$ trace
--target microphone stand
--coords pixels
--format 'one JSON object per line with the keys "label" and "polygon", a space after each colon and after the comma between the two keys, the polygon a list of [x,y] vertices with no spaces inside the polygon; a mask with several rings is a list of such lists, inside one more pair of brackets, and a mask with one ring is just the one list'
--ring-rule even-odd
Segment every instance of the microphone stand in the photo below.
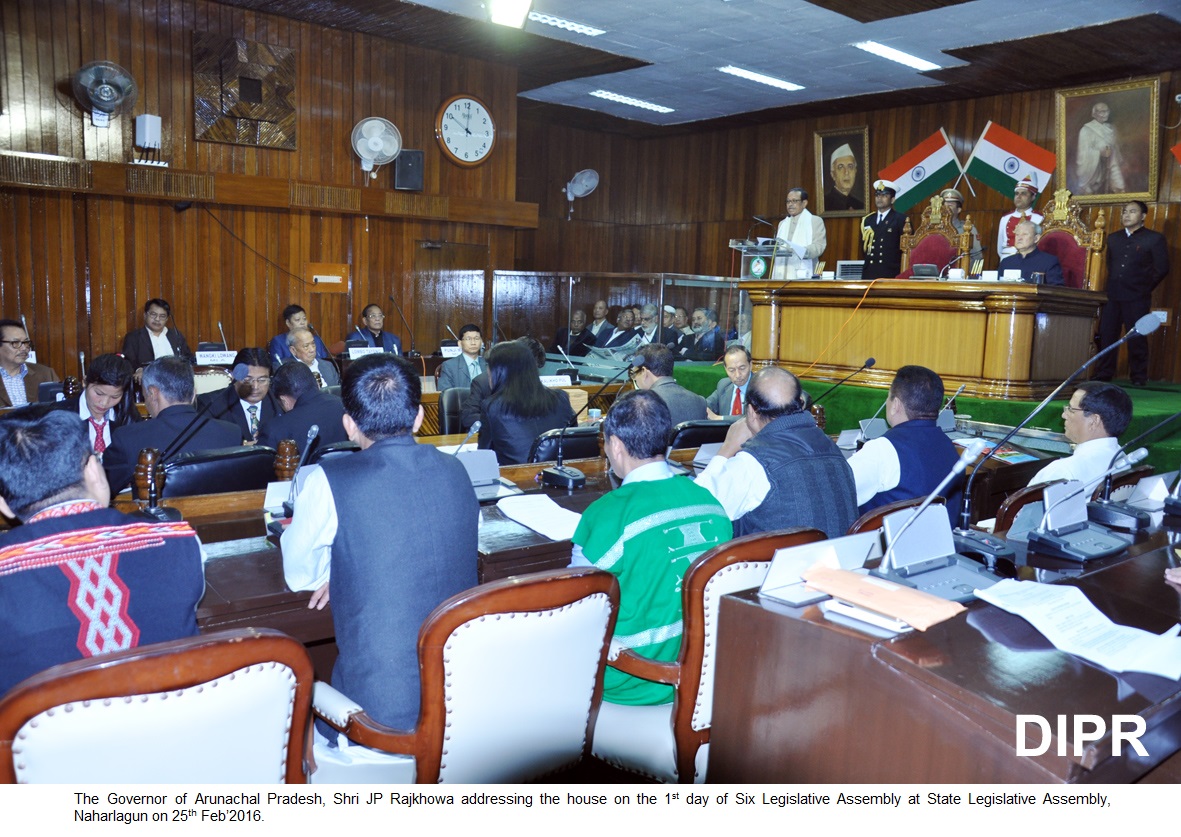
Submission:
{"label": "microphone stand", "polygon": [[[563,427],[559,433],[557,454],[555,466],[545,469],[541,472],[542,484],[548,487],[563,488],[569,491],[585,487],[586,483],[586,477],[582,472],[575,468],[563,465],[563,452],[564,436],[568,427]],[[583,410],[588,408],[590,404],[602,394],[609,385],[613,383],[636,362],[642,363],[644,359],[640,356],[633,356],[628,359],[628,363],[599,389],[575,415],[575,421]]]}
{"label": "microphone stand", "polygon": [[417,358],[422,357],[415,347],[415,336],[402,310],[392,294],[388,296],[399,315],[410,338],[411,347],[410,351],[406,354],[406,358]]}
{"label": "microphone stand", "polygon": [[1150,313],[1139,319],[1131,330],[1118,340],[1095,354],[1046,396],[1020,423],[1015,426],[977,463],[965,486],[959,525],[953,531],[957,550],[974,552],[989,557],[1015,557],[1015,552],[999,539],[971,529],[971,491],[975,478],[981,472],[983,464],[991,458],[1023,428],[1074,379],[1106,354],[1116,349],[1135,336],[1146,336],[1160,327],[1160,320]]}
{"label": "microphone stand", "polygon": [[819,403],[820,400],[858,374],[865,370],[874,366],[876,362],[876,358],[870,357],[865,362],[862,367],[835,384],[819,396],[813,400],[813,404]]}
{"label": "microphone stand", "polygon": [[480,429],[482,425],[481,421],[477,420],[472,425],[466,437],[461,442],[452,455],[457,457],[463,447]]}
{"label": "microphone stand", "polygon": [[299,471],[306,462],[311,452],[313,443],[319,433],[318,424],[314,424],[309,427],[305,442],[305,447],[295,470],[292,475],[288,498],[283,504],[284,516],[289,518],[293,516],[294,508],[294,500],[296,493],[296,482]]}

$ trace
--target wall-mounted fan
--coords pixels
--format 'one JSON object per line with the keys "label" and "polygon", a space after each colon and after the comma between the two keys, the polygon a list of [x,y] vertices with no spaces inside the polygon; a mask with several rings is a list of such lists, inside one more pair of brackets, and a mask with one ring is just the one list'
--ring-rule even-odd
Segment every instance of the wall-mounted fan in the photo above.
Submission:
{"label": "wall-mounted fan", "polygon": [[74,74],[72,82],[74,95],[82,106],[91,113],[93,126],[108,127],[110,117],[130,111],[137,101],[138,88],[130,73],[119,65],[106,61],[97,61],[86,64]]}
{"label": "wall-mounted fan", "polygon": [[351,137],[351,143],[354,151],[361,159],[361,166],[364,171],[369,172],[371,177],[376,177],[375,167],[387,164],[397,158],[402,149],[402,137],[396,126],[388,120],[380,117],[368,117],[355,124]]}
{"label": "wall-mounted fan", "polygon": [[599,173],[591,168],[577,172],[566,186],[564,190],[569,202],[567,221],[572,218],[574,202],[575,198],[582,198],[592,193],[599,183]]}

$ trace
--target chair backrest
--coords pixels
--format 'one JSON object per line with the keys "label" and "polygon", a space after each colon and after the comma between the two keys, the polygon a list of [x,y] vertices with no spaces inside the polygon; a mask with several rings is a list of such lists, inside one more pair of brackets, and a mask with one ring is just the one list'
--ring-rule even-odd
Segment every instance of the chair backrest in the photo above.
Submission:
{"label": "chair backrest", "polygon": [[727,594],[760,586],[764,580],[775,550],[826,539],[823,532],[807,528],[793,528],[735,538],[701,555],[691,566],[682,580],[683,614],[683,633],[679,657],[680,675],[674,696],[673,731],[677,749],[676,757],[679,777],[694,777],[697,750],[708,741],[711,724],[718,618],[721,597]]}
{"label": "chair backrest", "polygon": [[361,450],[360,445],[348,440],[319,446],[312,452],[306,464],[311,465],[333,460],[350,455]]}
{"label": "chair backrest", "polygon": [[439,418],[439,434],[444,435],[458,434],[462,432],[461,421],[461,412],[463,400],[469,393],[471,389],[464,387],[453,387],[445,390],[440,394],[438,402]]}
{"label": "chair backrest", "polygon": [[724,441],[732,421],[703,420],[692,420],[679,423],[673,428],[670,446],[674,449],[698,448],[706,444],[719,443]]}
{"label": "chair backrest", "polygon": [[196,396],[225,389],[232,381],[232,377],[229,371],[222,367],[210,366],[194,366],[194,391]]}
{"label": "chair backrest", "polygon": [[1006,532],[1011,528],[1019,512],[1023,507],[1036,502],[1041,503],[1044,499],[1044,489],[1049,485],[1060,483],[1066,480],[1057,480],[1049,482],[1034,484],[1018,490],[1008,495],[997,511],[993,531],[998,534]]}
{"label": "chair backrest", "polygon": [[1097,209],[1092,228],[1081,220],[1081,207],[1067,189],[1056,190],[1053,198],[1043,209],[1044,220],[1038,248],[1056,256],[1062,268],[1066,287],[1103,290],[1104,278],[1103,249],[1106,243],[1106,217],[1103,208]]}
{"label": "chair backrest", "polygon": [[263,489],[274,479],[274,462],[276,449],[257,445],[214,449],[184,453],[175,457],[164,466],[165,484],[161,497],[173,497]]}
{"label": "chair backrest", "polygon": [[276,630],[239,629],[135,648],[58,665],[18,684],[0,699],[0,782],[117,784],[132,783],[301,783],[306,781],[303,764],[313,678],[312,664],[302,644]]}
{"label": "chair backrest", "polygon": [[599,456],[599,437],[600,429],[596,424],[578,427],[566,428],[563,436],[561,429],[549,430],[539,435],[533,442],[528,459],[529,463],[556,461],[560,441],[563,459],[571,459],[594,458]]}
{"label": "chair backrest", "polygon": [[[1116,475],[1112,479],[1112,490],[1109,499],[1119,502],[1129,496],[1141,480],[1153,475],[1155,468],[1151,465],[1142,465]],[[1093,493],[1093,499],[1099,499],[1103,492],[1104,485],[1101,481]]]}
{"label": "chair backrest", "polygon": [[481,585],[454,596],[437,607],[422,626],[418,644],[422,688],[420,716],[416,731],[416,781],[460,783],[518,782],[567,767],[589,754],[590,735],[601,698],[604,666],[617,615],[619,596],[618,579],[605,571],[583,567],[528,574]]}
{"label": "chair backrest", "polygon": [[[869,510],[852,523],[847,532],[850,535],[866,531],[871,531],[882,528],[884,517],[894,512],[919,506],[925,500],[925,496],[892,502]],[[947,500],[941,496],[936,495],[931,503],[945,505]]]}
{"label": "chair backrest", "polygon": [[945,206],[941,196],[935,195],[930,200],[928,206],[923,209],[920,222],[914,232],[910,232],[908,217],[900,243],[902,257],[900,278],[912,278],[914,264],[933,264],[940,270],[946,266],[955,266],[953,260],[967,273],[970,258],[972,223],[970,215],[964,217],[964,232],[957,231],[951,220],[951,213]]}

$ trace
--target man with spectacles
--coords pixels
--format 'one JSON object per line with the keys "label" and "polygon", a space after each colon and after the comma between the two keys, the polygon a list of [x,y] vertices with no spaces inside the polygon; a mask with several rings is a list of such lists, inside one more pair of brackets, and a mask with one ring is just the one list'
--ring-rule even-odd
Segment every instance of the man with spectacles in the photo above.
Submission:
{"label": "man with spectacles", "polygon": [[21,321],[3,318],[0,323],[0,408],[14,407],[37,402],[39,383],[59,381],[59,376],[50,367],[27,361],[33,345]]}
{"label": "man with spectacles", "polygon": [[209,413],[212,417],[236,424],[242,433],[242,441],[250,445],[257,440],[262,429],[279,414],[279,406],[271,386],[272,380],[267,350],[262,348],[245,348],[237,351],[231,371],[232,381],[226,388],[200,395],[197,402],[199,408],[209,405]]}
{"label": "man with spectacles", "polygon": [[1133,407],[1131,399],[1123,389],[1113,384],[1095,381],[1089,381],[1078,384],[1062,414],[1066,438],[1076,446],[1072,455],[1051,462],[1035,474],[1029,485],[1062,479],[1079,480],[1086,484],[1094,484],[1109,467],[1120,446],[1118,436],[1124,432],[1131,420]]}
{"label": "man with spectacles", "polygon": [[[826,247],[826,231],[823,219],[807,210],[809,193],[801,187],[794,187],[788,191],[786,201],[786,216],[779,224],[776,235],[781,247],[775,259],[773,278],[779,280],[810,278],[813,274],[817,260],[821,257]],[[798,275],[801,270],[807,273],[803,278]]]}
{"label": "man with spectacles", "polygon": [[364,308],[362,314],[363,325],[355,327],[353,332],[345,335],[345,342],[356,340],[364,340],[369,347],[380,348],[385,352],[397,355],[402,355],[402,347],[401,340],[395,334],[384,331],[385,314],[380,306],[371,303]]}
{"label": "man with spectacles", "polygon": [[168,356],[176,356],[192,364],[194,357],[182,333],[177,329],[167,327],[171,316],[170,304],[165,300],[158,298],[148,299],[144,306],[144,327],[131,331],[125,336],[121,353],[132,365],[136,372],[136,377],[138,381],[142,373],[142,368],[155,359]]}

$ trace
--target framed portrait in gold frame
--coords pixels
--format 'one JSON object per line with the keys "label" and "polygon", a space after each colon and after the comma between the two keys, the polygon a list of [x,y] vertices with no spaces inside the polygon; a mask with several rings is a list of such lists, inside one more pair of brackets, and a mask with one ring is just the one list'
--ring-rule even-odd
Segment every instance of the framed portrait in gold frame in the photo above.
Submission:
{"label": "framed portrait in gold frame", "polygon": [[827,217],[859,217],[865,214],[872,205],[870,198],[870,186],[872,178],[869,168],[868,126],[814,131],[815,167],[815,213]]}
{"label": "framed portrait in gold frame", "polygon": [[1156,200],[1159,171],[1159,76],[1100,85],[1063,89],[1055,91],[1057,156],[1056,179],[1060,189],[1064,185],[1080,203],[1117,203],[1136,199],[1146,201]]}

